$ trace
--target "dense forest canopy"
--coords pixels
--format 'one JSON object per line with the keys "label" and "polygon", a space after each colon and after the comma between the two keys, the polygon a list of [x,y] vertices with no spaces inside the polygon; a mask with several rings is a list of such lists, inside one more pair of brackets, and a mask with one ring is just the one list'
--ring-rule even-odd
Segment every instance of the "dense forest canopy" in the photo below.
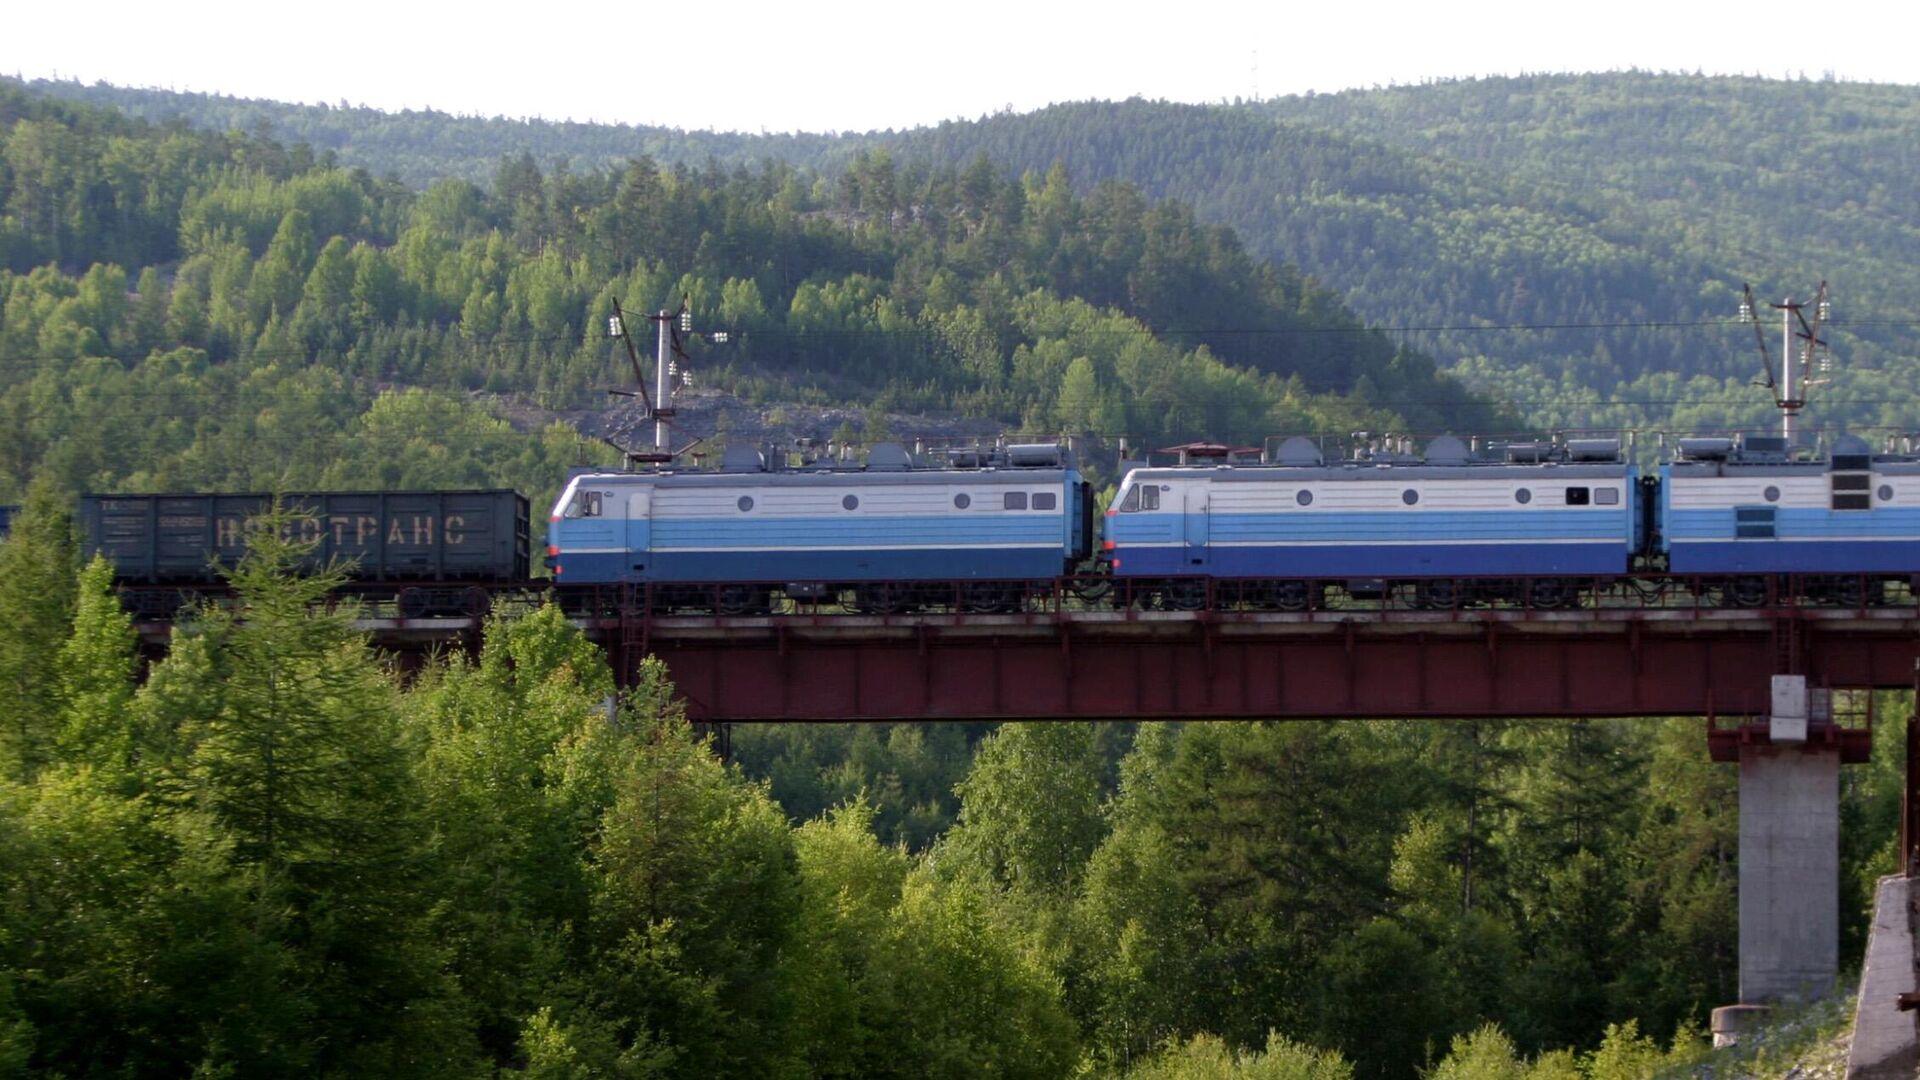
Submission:
{"label": "dense forest canopy", "polygon": [[[320,603],[335,581],[289,574],[301,551],[269,528],[234,577],[235,606],[197,612],[139,681],[134,632],[103,561],[80,569],[64,501],[40,489],[0,546],[0,996],[0,1070],[24,1076],[1034,1077],[1373,1079],[1639,1077],[1700,1058],[1704,1010],[1735,997],[1736,770],[1706,760],[1698,720],[829,726],[739,729],[729,764],[689,728],[656,661],[609,713],[605,657],[555,607],[489,624],[478,656],[455,653],[402,681],[353,629],[354,608]],[[1841,795],[1846,956],[1858,958],[1871,884],[1896,854],[1903,748],[1880,737],[1871,764],[1847,769]]]}

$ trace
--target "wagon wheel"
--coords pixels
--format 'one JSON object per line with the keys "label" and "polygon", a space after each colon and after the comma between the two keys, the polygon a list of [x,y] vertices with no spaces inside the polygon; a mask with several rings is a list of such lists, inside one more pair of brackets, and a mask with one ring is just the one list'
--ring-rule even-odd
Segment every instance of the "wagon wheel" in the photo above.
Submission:
{"label": "wagon wheel", "polygon": [[427,614],[430,604],[430,597],[424,590],[408,587],[400,590],[396,598],[396,608],[401,618],[408,619],[422,618]]}

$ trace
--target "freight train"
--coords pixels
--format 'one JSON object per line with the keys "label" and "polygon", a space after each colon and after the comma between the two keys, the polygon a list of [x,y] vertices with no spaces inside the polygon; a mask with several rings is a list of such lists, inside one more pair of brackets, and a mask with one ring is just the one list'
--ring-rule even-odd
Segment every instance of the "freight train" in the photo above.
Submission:
{"label": "freight train", "polygon": [[[1847,605],[1911,602],[1920,570],[1920,456],[1873,452],[1859,437],[1839,436],[1824,453],[1792,453],[1780,437],[1680,439],[1672,458],[1643,473],[1611,438],[1473,445],[1456,438],[1329,459],[1311,439],[1289,438],[1255,459],[1210,458],[1125,468],[1103,520],[1069,449],[1049,442],[921,454],[881,443],[860,462],[830,458],[791,464],[780,454],[735,447],[713,468],[580,472],[569,478],[547,521],[546,581],[531,581],[527,499],[511,491],[298,493],[282,497],[318,562],[352,566],[351,590],[408,616],[482,613],[500,589],[553,589],[578,612],[643,595],[652,610],[760,616],[790,610],[1019,612],[1069,593],[1083,603],[1180,610],[1227,607],[1289,611],[1372,602],[1424,608],[1506,605],[1545,609],[1684,591],[1691,602],[1750,607],[1778,601]],[[86,495],[79,506],[86,552],[109,556],[135,609],[177,607],[181,592],[211,587],[244,548],[247,524],[271,503],[264,495]]]}

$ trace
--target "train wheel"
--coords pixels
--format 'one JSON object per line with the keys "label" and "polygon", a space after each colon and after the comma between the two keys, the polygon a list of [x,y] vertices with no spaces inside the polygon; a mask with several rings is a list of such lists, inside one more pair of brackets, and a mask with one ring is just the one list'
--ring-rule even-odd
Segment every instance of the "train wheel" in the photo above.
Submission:
{"label": "train wheel", "polygon": [[1456,583],[1450,579],[1437,579],[1416,584],[1415,606],[1431,610],[1451,610],[1457,607],[1459,602],[1459,592]]}
{"label": "train wheel", "polygon": [[1536,609],[1553,610],[1565,606],[1568,599],[1568,591],[1565,583],[1559,579],[1537,579],[1532,583],[1529,595],[1530,605]]}
{"label": "train wheel", "polygon": [[473,618],[485,618],[490,611],[492,604],[492,595],[488,590],[479,586],[470,586],[465,591],[463,597],[465,614]]}
{"label": "train wheel", "polygon": [[1832,591],[1833,601],[1837,606],[1855,608],[1863,606],[1866,595],[1862,578],[1857,575],[1843,575],[1836,580]]}
{"label": "train wheel", "polygon": [[855,608],[859,613],[884,615],[900,613],[905,610],[904,598],[897,591],[883,582],[855,587]]}
{"label": "train wheel", "polygon": [[1170,610],[1195,611],[1205,609],[1207,598],[1206,582],[1202,579],[1183,578],[1168,581],[1164,594],[1166,605]]}
{"label": "train wheel", "polygon": [[768,607],[767,590],[746,585],[726,585],[719,588],[716,595],[716,613],[723,616],[737,616],[764,613]]}
{"label": "train wheel", "polygon": [[1758,608],[1766,602],[1767,594],[1767,582],[1763,577],[1745,576],[1736,578],[1729,582],[1723,594],[1726,603],[1730,606],[1742,608]]}
{"label": "train wheel", "polygon": [[1281,581],[1274,586],[1273,595],[1275,606],[1284,611],[1296,612],[1304,610],[1309,606],[1310,593],[1307,584],[1302,581]]}
{"label": "train wheel", "polygon": [[982,614],[1003,612],[1018,602],[1011,597],[1012,588],[1004,583],[994,582],[968,582],[960,587],[960,607],[965,613]]}

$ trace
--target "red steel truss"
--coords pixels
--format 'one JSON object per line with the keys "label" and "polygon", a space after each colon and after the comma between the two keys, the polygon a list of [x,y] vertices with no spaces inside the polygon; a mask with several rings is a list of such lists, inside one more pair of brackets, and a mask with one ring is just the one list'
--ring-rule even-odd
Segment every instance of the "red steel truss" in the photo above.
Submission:
{"label": "red steel truss", "polygon": [[[885,720],[1378,718],[1667,716],[1756,717],[1768,710],[1771,673],[1805,674],[1816,687],[1899,688],[1910,686],[1920,651],[1920,598],[1907,585],[1846,588],[1846,579],[1763,579],[1760,591],[1740,592],[1733,582],[1601,579],[1545,596],[1524,588],[1521,600],[1469,607],[1463,591],[1401,588],[1368,605],[1314,600],[1298,611],[1262,610],[1240,582],[1216,582],[1189,598],[1200,610],[1170,610],[1172,590],[1121,610],[1074,579],[1039,584],[1015,600],[1016,614],[964,613],[970,595],[959,585],[945,606],[922,590],[907,599],[924,609],[918,614],[853,614],[832,603],[771,615],[683,614],[671,609],[727,610],[727,596],[683,588],[666,602],[636,586],[573,599],[578,624],[605,647],[623,683],[646,654],[663,659],[696,722]],[[402,657],[477,645],[483,620],[474,614],[410,619],[396,602],[368,603],[362,624],[378,644]],[[500,585],[488,597],[494,611],[545,602],[545,583]],[[140,623],[150,652],[163,651],[171,627],[159,620]]]}
{"label": "red steel truss", "polygon": [[[1768,708],[1769,674],[1793,671],[1819,685],[1898,688],[1909,685],[1920,650],[1920,611],[1660,610],[1310,613],[1073,611],[1005,616],[791,616],[748,618],[657,616],[623,627],[601,623],[593,628],[619,656],[655,655],[666,663],[693,719],[704,722],[877,720],[1569,717],[1763,714]],[[621,648],[622,629],[645,637]]]}

